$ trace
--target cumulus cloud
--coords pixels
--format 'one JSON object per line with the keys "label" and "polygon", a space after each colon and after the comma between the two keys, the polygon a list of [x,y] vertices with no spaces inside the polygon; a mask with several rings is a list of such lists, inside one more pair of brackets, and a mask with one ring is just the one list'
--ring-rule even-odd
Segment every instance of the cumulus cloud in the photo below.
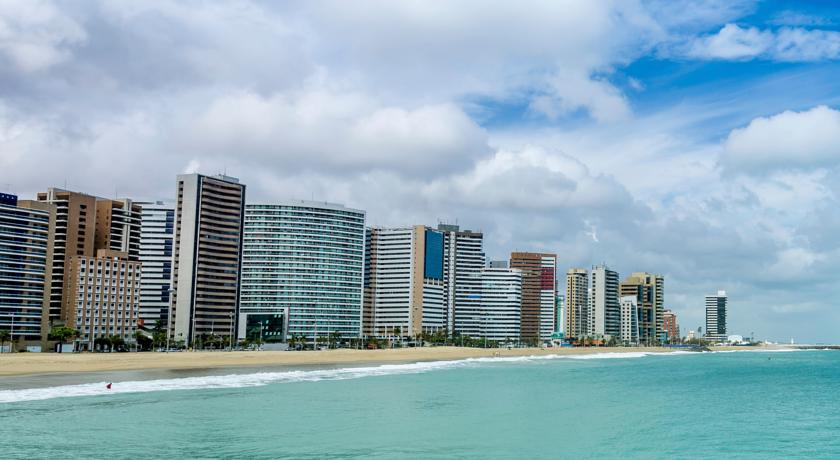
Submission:
{"label": "cumulus cloud", "polygon": [[684,54],[690,57],[706,59],[738,60],[747,59],[765,59],[781,61],[807,61],[834,60],[840,58],[840,32],[792,27],[784,27],[777,30],[763,30],[756,27],[743,27],[730,23],[721,28],[717,33],[699,37],[682,46]]}
{"label": "cumulus cloud", "polygon": [[746,127],[733,130],[725,140],[725,151],[720,162],[728,169],[749,172],[758,172],[781,168],[795,168],[804,169],[834,165],[840,163],[840,111],[824,106],[819,106],[809,110],[800,112],[787,111],[768,117],[762,117],[752,120]]}
{"label": "cumulus cloud", "polygon": [[71,57],[73,48],[86,40],[86,34],[83,28],[72,18],[61,11],[47,0],[33,0],[26,2],[16,2],[4,1],[0,2],[0,57],[19,72],[27,74],[47,68],[65,61]]}
{"label": "cumulus cloud", "polygon": [[220,97],[185,123],[178,141],[181,150],[198,154],[237,158],[243,162],[275,166],[285,169],[313,169],[344,172],[378,170],[391,170],[410,175],[433,175],[464,169],[474,161],[490,153],[485,132],[459,108],[452,104],[425,105],[410,109],[380,105],[365,96],[321,91],[305,91],[300,93],[263,97],[254,93],[237,93]]}

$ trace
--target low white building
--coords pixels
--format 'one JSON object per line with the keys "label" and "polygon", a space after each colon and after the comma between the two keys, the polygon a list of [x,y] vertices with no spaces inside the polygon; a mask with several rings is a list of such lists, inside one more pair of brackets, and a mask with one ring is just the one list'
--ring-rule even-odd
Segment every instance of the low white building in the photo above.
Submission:
{"label": "low white building", "polygon": [[634,344],[638,343],[639,337],[638,312],[638,302],[636,296],[624,296],[620,298],[620,340],[625,344]]}

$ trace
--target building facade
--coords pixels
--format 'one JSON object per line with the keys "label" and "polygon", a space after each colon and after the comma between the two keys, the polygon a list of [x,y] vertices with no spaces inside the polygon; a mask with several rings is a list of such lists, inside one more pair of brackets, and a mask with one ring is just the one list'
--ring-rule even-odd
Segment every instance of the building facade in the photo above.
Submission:
{"label": "building facade", "polygon": [[670,310],[663,310],[663,331],[665,335],[665,340],[668,341],[676,340],[680,338],[679,328],[677,319],[677,315]]}
{"label": "building facade", "polygon": [[566,293],[565,297],[566,301],[565,316],[565,336],[568,338],[584,338],[588,333],[589,329],[588,318],[589,299],[588,278],[588,273],[586,269],[576,268],[572,268],[567,271],[566,278]]}
{"label": "building facade", "polygon": [[366,308],[371,310],[364,315],[370,326],[369,334],[381,337],[400,337],[415,338],[422,333],[436,333],[447,328],[447,310],[444,291],[444,233],[421,225],[399,228],[371,228],[367,241],[369,258],[366,264],[369,271],[365,277]]}
{"label": "building facade", "polygon": [[250,204],[246,206],[242,269],[242,282],[238,332],[238,337],[253,340],[256,334],[262,342],[285,342],[293,335],[305,337],[310,343],[337,331],[343,339],[360,338],[362,331],[363,280],[365,263],[365,211],[347,208],[338,204],[294,200],[275,204]]}
{"label": "building facade", "polygon": [[140,288],[140,298],[139,325],[147,329],[154,328],[158,322],[166,327],[171,303],[170,288],[172,280],[172,266],[175,211],[173,206],[160,201],[139,203],[141,210],[139,259],[142,264],[143,272]]}
{"label": "building facade", "polygon": [[72,255],[70,269],[70,287],[73,297],[69,297],[63,312],[66,324],[79,331],[77,350],[94,350],[97,338],[109,338],[115,336],[133,344],[139,321],[141,262],[129,260],[127,252],[99,249],[95,257]]}
{"label": "building facade", "polygon": [[728,299],[725,291],[718,291],[716,295],[708,295],[705,297],[706,315],[706,328],[705,339],[715,342],[721,342],[727,339],[727,303]]}
{"label": "building facade", "polygon": [[634,272],[620,284],[620,296],[632,296],[637,297],[639,337],[639,342],[649,346],[659,343],[663,329],[664,277],[644,272]]}
{"label": "building facade", "polygon": [[513,252],[510,259],[510,268],[522,270],[522,302],[520,327],[521,333],[520,338],[524,341],[534,342],[550,340],[557,320],[556,315],[556,293],[555,289],[556,255],[547,253]]}
{"label": "building facade", "polygon": [[16,196],[7,194],[0,194],[0,329],[10,333],[11,341],[10,349],[14,347],[16,342],[35,343],[46,339],[48,331],[53,236],[55,227],[55,209],[52,205],[38,202],[18,200]]}
{"label": "building facade", "polygon": [[618,338],[620,334],[620,325],[621,317],[619,297],[619,276],[618,272],[611,270],[605,265],[600,265],[592,268],[590,275],[590,288],[588,318],[589,334],[595,336],[607,339],[614,337]]}
{"label": "building facade", "polygon": [[140,205],[128,199],[108,199],[96,198],[96,215],[95,219],[96,225],[94,243],[95,250],[103,249],[125,253],[130,261],[138,261],[140,257],[141,237],[141,218],[142,210]]}
{"label": "building facade", "polygon": [[53,243],[53,257],[49,283],[50,297],[50,303],[48,311],[48,330],[56,323],[63,320],[61,316],[62,306],[75,297],[69,286],[69,281],[71,276],[70,265],[72,256],[95,256],[96,204],[96,197],[76,192],[55,188],[51,188],[44,192],[38,193],[36,197],[37,202],[49,203],[55,206],[56,222]]}
{"label": "building facade", "polygon": [[481,329],[481,311],[480,300],[482,289],[482,271],[485,265],[485,255],[483,251],[483,233],[466,230],[460,230],[459,226],[440,224],[437,229],[443,233],[444,239],[444,300],[446,304],[446,325],[447,331],[469,336],[477,336]]}
{"label": "building facade", "polygon": [[192,345],[209,335],[221,336],[230,339],[234,332],[240,296],[241,254],[242,250],[246,186],[234,178],[221,175],[211,177],[198,174],[178,175],[176,183],[177,199],[175,209],[175,224],[173,246],[172,305],[168,322],[172,339]]}
{"label": "building facade", "polygon": [[522,298],[522,273],[519,269],[497,268],[486,268],[481,271],[480,316],[480,333],[473,336],[502,343],[518,341],[520,335],[521,308]]}
{"label": "building facade", "polygon": [[638,298],[632,295],[630,296],[622,296],[620,299],[620,339],[623,345],[634,345],[639,342],[638,311]]}

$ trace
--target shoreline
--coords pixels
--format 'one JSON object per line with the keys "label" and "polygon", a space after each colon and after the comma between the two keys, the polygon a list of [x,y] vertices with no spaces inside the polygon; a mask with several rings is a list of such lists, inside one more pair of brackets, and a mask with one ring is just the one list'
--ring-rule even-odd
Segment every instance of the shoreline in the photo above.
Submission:
{"label": "shoreline", "polygon": [[[562,348],[538,348],[490,349],[442,346],[431,347],[367,350],[346,349],[313,351],[287,351],[179,352],[105,353],[32,353],[0,354],[0,376],[58,375],[121,371],[166,370],[186,370],[259,367],[266,366],[332,366],[336,365],[385,364],[430,361],[446,361],[496,356],[505,357],[555,355],[580,355],[606,353],[670,353],[678,350],[662,347],[612,347]],[[781,347],[766,346],[762,347],[716,347],[716,351],[739,350],[765,350],[785,348]]]}

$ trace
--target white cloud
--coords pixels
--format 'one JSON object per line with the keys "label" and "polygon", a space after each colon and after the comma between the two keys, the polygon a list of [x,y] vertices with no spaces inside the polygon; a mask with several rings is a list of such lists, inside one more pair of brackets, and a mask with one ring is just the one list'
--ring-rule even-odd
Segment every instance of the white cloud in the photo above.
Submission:
{"label": "white cloud", "polygon": [[68,60],[71,56],[73,47],[85,41],[86,34],[83,28],[73,19],[59,10],[48,0],[33,0],[24,2],[0,1],[0,56],[20,72],[27,73],[39,71]]}
{"label": "white cloud", "polygon": [[285,169],[309,169],[347,172],[377,170],[389,170],[408,175],[430,176],[465,169],[478,159],[490,153],[485,132],[460,109],[452,104],[423,105],[412,109],[380,105],[374,100],[359,94],[347,94],[315,90],[267,97],[248,92],[230,94],[212,101],[207,108],[184,122],[178,142],[180,150],[190,154],[237,158],[242,162],[275,166]]}
{"label": "white cloud", "polygon": [[683,46],[685,55],[696,58],[707,59],[739,60],[744,59],[767,59],[781,61],[808,61],[831,60],[840,58],[840,32],[800,28],[784,27],[777,30],[762,30],[755,27],[743,27],[730,23],[721,28],[717,33],[696,38]]}
{"label": "white cloud", "polygon": [[768,117],[755,118],[746,127],[733,130],[725,141],[725,151],[720,162],[727,168],[735,171],[757,172],[781,168],[809,168],[822,167],[840,163],[840,111],[824,106],[820,106],[801,112],[787,111]]}

